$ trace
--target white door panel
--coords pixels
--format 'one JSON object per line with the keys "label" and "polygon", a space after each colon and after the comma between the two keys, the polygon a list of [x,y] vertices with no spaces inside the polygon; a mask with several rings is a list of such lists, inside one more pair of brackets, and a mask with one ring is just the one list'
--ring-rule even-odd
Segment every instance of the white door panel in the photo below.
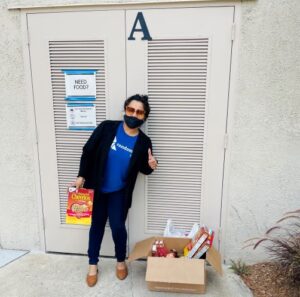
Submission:
{"label": "white door panel", "polygon": [[127,36],[129,36],[138,12],[142,12],[152,40],[142,40],[143,32],[134,32],[135,40],[127,40],[127,52],[128,94],[139,92],[148,94],[152,112],[148,120],[146,131],[152,139],[155,154],[159,160],[159,169],[148,177],[141,177],[137,184],[132,208],[129,214],[130,243],[131,248],[136,241],[157,234],[162,234],[167,218],[172,218],[179,228],[191,228],[193,222],[201,222],[216,230],[216,245],[218,245],[218,231],[220,224],[221,198],[224,154],[224,136],[226,129],[227,108],[231,47],[231,33],[234,7],[211,7],[205,8],[160,9],[131,10],[126,12]]}
{"label": "white door panel", "polygon": [[[120,118],[123,101],[126,95],[124,28],[124,11],[96,11],[94,12],[76,12],[28,14],[28,23],[32,76],[37,128],[43,203],[45,223],[46,250],[59,252],[86,253],[88,240],[88,227],[75,225],[65,225],[64,220],[66,205],[66,186],[76,179],[82,147],[92,131],[71,131],[66,128],[64,75],[60,69],[97,69],[96,80],[96,99],[97,119],[98,123],[107,118]],[[107,228],[100,253],[106,255],[115,255],[109,227]]]}

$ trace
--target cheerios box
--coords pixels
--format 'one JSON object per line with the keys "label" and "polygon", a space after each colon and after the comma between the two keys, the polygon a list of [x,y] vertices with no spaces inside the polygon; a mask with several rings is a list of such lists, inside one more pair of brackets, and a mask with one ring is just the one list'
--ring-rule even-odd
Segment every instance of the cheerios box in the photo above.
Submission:
{"label": "cheerios box", "polygon": [[92,210],[93,206],[94,193],[94,189],[87,189],[83,188],[77,189],[74,187],[68,187],[68,200],[66,212],[66,224],[71,224],[90,225],[91,223]]}
{"label": "cheerios box", "polygon": [[206,260],[202,259],[190,259],[186,257],[176,258],[152,257],[151,253],[151,249],[154,242],[162,240],[168,250],[175,249],[180,253],[182,252],[184,248],[192,239],[186,238],[154,237],[150,237],[137,243],[130,254],[128,260],[131,261],[144,258],[147,258],[147,266],[145,279],[149,290],[156,291],[161,291],[187,293],[205,293],[206,285],[206,261],[210,264],[219,275],[222,275],[221,257],[218,251],[214,247],[210,247],[206,253]]}

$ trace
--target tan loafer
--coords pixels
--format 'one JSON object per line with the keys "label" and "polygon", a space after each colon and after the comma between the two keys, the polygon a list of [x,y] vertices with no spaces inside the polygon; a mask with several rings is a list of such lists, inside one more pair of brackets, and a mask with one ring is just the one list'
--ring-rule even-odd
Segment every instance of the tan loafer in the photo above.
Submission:
{"label": "tan loafer", "polygon": [[116,267],[116,275],[119,280],[123,280],[127,277],[128,273],[128,269],[125,263],[125,267],[120,269],[121,268]]}
{"label": "tan loafer", "polygon": [[87,274],[86,278],[86,282],[89,287],[91,287],[95,286],[98,280],[98,268],[97,270],[97,274],[93,275],[91,275]]}

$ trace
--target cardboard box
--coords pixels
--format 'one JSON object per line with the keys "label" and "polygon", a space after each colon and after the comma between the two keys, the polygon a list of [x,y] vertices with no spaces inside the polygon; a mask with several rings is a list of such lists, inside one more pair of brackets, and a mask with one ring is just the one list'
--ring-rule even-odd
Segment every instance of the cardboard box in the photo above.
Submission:
{"label": "cardboard box", "polygon": [[[183,248],[190,242],[190,238],[151,237],[137,243],[129,256],[128,260],[131,261],[143,258],[147,258],[147,266],[145,279],[149,290],[158,291],[178,292],[183,293],[205,293],[206,279],[205,260],[201,259],[175,258],[153,257],[151,255],[151,248],[153,243],[157,240],[163,240],[165,245],[169,249],[175,249],[179,252],[182,252]],[[206,259],[219,274],[222,275],[221,255],[212,247],[206,252]]]}

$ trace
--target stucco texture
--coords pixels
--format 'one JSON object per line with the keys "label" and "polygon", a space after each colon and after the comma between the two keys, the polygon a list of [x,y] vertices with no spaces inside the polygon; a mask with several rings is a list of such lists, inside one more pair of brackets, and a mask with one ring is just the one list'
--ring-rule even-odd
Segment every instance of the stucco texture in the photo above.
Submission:
{"label": "stucco texture", "polygon": [[[241,1],[241,22],[239,32],[237,75],[234,79],[229,108],[229,139],[228,156],[226,164],[225,188],[223,208],[223,232],[222,242],[224,249],[225,260],[241,258],[250,263],[266,258],[266,253],[262,248],[255,252],[248,249],[242,249],[244,240],[261,234],[270,226],[286,211],[300,208],[299,197],[300,164],[299,151],[300,143],[299,134],[300,128],[299,115],[300,47],[299,24],[300,4],[299,0],[260,0],[256,1]],[[24,70],[21,46],[20,13],[17,9],[8,12],[6,4],[0,4],[1,36],[0,43],[1,78],[0,82],[2,107],[1,112],[1,130],[0,181],[2,212],[0,218],[0,242],[4,248],[33,249],[41,247],[39,232],[38,205],[39,196],[35,189],[35,170],[33,157],[35,136],[30,129],[30,100],[25,98],[24,76],[28,75]],[[101,1],[52,1],[33,0],[29,1],[9,1],[9,5],[36,5],[76,3],[96,3]],[[108,2],[123,2],[121,1],[104,1]]]}
{"label": "stucco texture", "polygon": [[247,239],[261,235],[279,219],[284,212],[300,208],[300,149],[300,123],[299,119],[300,109],[300,54],[299,50],[300,46],[300,2],[296,0],[287,1],[271,0],[243,2],[241,19],[238,76],[234,113],[232,133],[230,140],[229,182],[228,187],[228,211],[226,220],[224,244],[225,244],[225,260],[241,258],[249,262],[255,262],[265,258],[266,254],[264,248],[259,248],[255,251],[248,249],[241,249]]}
{"label": "stucco texture", "polygon": [[25,77],[22,53],[22,46],[21,21],[19,11],[8,11],[6,5],[2,3],[0,6],[0,24],[1,28],[0,39],[0,63],[1,67],[0,76],[0,99],[1,103],[0,114],[1,119],[0,124],[1,137],[0,146],[0,187],[1,191],[0,198],[1,204],[0,227],[0,247],[15,249],[28,249],[32,250],[40,248],[37,200],[35,190],[32,133],[30,125],[24,78]]}

